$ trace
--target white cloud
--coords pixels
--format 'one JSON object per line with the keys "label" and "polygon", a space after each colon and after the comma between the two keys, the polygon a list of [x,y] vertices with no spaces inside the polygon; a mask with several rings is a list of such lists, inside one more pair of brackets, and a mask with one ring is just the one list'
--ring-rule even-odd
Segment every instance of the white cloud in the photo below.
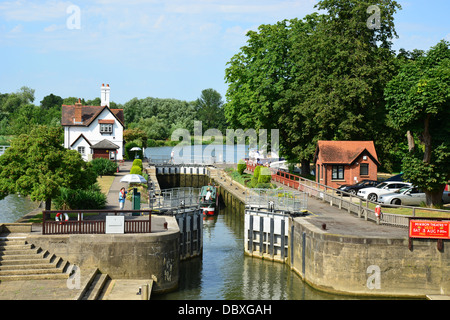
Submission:
{"label": "white cloud", "polygon": [[19,33],[23,31],[23,27],[20,23],[19,25],[17,25],[9,32],[13,34]]}
{"label": "white cloud", "polygon": [[71,5],[71,3],[67,1],[58,1],[54,0],[46,1],[39,1],[19,0],[17,1],[8,1],[0,3],[0,16],[9,21],[20,21],[24,22],[41,21],[48,21],[61,18],[65,16],[67,7]]}
{"label": "white cloud", "polygon": [[62,28],[62,26],[59,26],[55,24],[53,24],[49,26],[44,28],[44,31],[47,32],[53,32]]}

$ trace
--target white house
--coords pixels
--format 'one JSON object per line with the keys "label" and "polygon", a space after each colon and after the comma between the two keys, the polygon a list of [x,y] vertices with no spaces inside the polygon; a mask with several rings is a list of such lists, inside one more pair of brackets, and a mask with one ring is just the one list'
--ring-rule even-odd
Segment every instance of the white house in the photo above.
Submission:
{"label": "white house", "polygon": [[89,161],[95,158],[107,158],[113,160],[123,160],[123,142],[124,119],[123,109],[110,109],[110,88],[108,83],[105,87],[104,83],[101,88],[101,106],[83,106],[79,100],[75,105],[62,105],[62,117],[61,124],[64,129],[64,147],[70,149],[77,150],[82,156],[84,160]]}

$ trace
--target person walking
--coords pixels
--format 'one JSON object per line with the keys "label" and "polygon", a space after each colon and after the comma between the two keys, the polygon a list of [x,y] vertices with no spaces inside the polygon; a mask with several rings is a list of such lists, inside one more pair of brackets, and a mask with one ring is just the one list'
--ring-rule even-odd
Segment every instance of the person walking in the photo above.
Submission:
{"label": "person walking", "polygon": [[120,190],[119,195],[119,206],[120,210],[123,210],[124,208],[126,196],[127,192],[123,186]]}

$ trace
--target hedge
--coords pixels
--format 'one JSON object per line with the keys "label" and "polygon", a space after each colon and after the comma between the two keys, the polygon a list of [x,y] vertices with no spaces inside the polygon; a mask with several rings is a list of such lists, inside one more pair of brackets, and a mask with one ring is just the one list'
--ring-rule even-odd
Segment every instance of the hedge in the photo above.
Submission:
{"label": "hedge", "polygon": [[114,175],[115,172],[117,172],[117,166],[116,162],[103,158],[95,158],[97,159],[93,159],[90,163],[91,164],[93,169],[99,176],[108,175]]}
{"label": "hedge", "polygon": [[82,189],[75,190],[64,187],[60,188],[60,193],[54,200],[54,205],[57,210],[72,210],[83,209],[87,210],[92,209],[101,209],[105,208],[107,201],[106,195],[101,192],[98,185],[93,185],[90,189],[86,190],[80,190]]}
{"label": "hedge", "polygon": [[135,159],[134,161],[133,159],[132,167],[135,166],[137,166],[141,168],[141,170],[143,169],[142,160],[142,159]]}
{"label": "hedge", "polygon": [[131,171],[130,169],[130,174],[137,174],[142,175],[142,171],[141,167],[137,166],[132,166]]}

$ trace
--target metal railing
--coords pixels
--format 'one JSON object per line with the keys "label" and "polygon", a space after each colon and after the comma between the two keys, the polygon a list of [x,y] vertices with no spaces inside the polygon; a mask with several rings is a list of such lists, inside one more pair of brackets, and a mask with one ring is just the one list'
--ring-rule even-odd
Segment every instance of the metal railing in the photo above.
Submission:
{"label": "metal railing", "polygon": [[169,156],[148,156],[147,159],[149,165],[162,165],[175,164],[173,165],[187,164],[210,165],[216,163],[221,163],[224,161],[217,161],[216,157],[198,156],[194,156],[183,158],[184,157],[178,158],[178,157],[173,159]]}
{"label": "metal railing", "polygon": [[[127,213],[131,213],[148,214],[148,218],[135,217],[139,219],[125,219],[124,229],[124,233],[151,233],[151,210],[43,210],[42,233],[47,235],[52,234],[102,234],[106,233],[106,220],[105,215],[123,215]],[[89,213],[95,213],[99,214],[99,219],[86,220],[82,219],[84,215]],[[77,213],[77,219],[65,221],[64,214],[69,214],[72,213]],[[62,218],[58,221],[54,219],[59,212]],[[102,213],[104,219],[100,219]],[[53,218],[53,220],[48,220]]]}
{"label": "metal railing", "polygon": [[186,187],[182,188],[163,189],[159,196],[152,197],[150,201],[150,205],[151,209],[158,210],[185,210],[193,208],[198,209],[200,204],[199,199],[200,188]]}
{"label": "metal railing", "polygon": [[[370,220],[382,224],[403,227],[409,227],[409,218],[416,217],[419,212],[425,215],[432,213],[439,213],[450,214],[448,210],[397,205],[384,205],[351,194],[296,175],[275,169],[271,169],[271,179],[276,182],[280,183],[296,190],[305,192],[310,196],[319,199],[339,208],[358,215],[366,220]],[[411,214],[400,214],[385,212],[390,208],[400,208],[410,210]],[[379,204],[382,208],[382,212],[381,216],[377,216],[374,209],[370,208],[370,206],[374,207]],[[247,162],[247,170],[254,171],[256,166]]]}
{"label": "metal railing", "polygon": [[247,191],[245,197],[245,203],[248,208],[263,208],[274,212],[278,211],[294,213],[299,213],[307,209],[307,194],[304,192],[293,191],[287,190],[265,189],[252,188]]}

